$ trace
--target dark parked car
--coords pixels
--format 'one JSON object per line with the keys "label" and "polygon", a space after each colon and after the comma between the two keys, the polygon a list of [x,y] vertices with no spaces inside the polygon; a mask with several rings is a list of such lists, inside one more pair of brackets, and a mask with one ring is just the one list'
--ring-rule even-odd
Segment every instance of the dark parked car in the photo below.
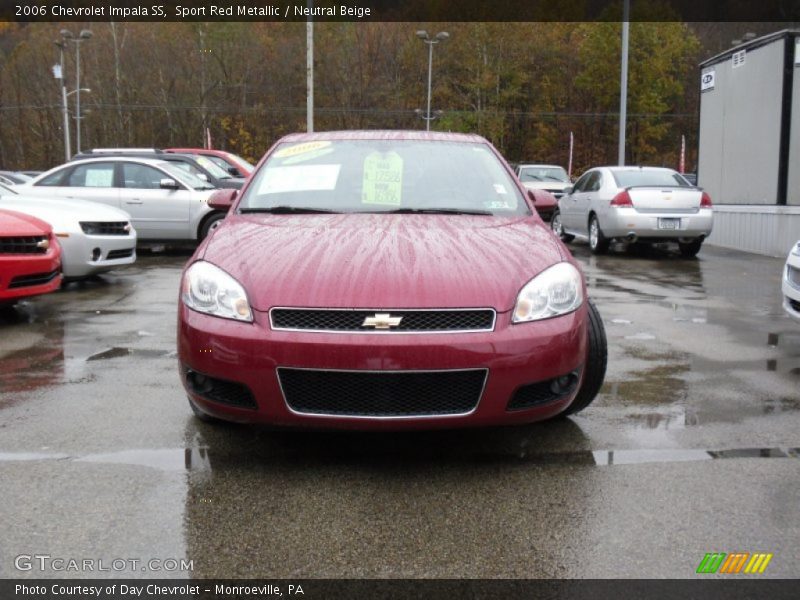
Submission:
{"label": "dark parked car", "polygon": [[601,318],[589,298],[580,268],[567,249],[539,218],[525,189],[489,141],[476,135],[387,131],[361,131],[289,135],[276,143],[253,173],[242,191],[218,190],[208,204],[229,214],[198,248],[183,271],[178,314],[179,370],[193,410],[199,418],[319,428],[388,429],[448,428],[533,422],[583,410],[593,401],[603,382],[606,366],[606,340]]}
{"label": "dark parked car", "polygon": [[241,189],[245,180],[234,176],[205,157],[167,152],[155,149],[109,149],[96,149],[80,153],[71,159],[75,160],[89,158],[96,158],[109,155],[125,157],[150,158],[166,161],[183,170],[207,182],[214,187],[224,189]]}

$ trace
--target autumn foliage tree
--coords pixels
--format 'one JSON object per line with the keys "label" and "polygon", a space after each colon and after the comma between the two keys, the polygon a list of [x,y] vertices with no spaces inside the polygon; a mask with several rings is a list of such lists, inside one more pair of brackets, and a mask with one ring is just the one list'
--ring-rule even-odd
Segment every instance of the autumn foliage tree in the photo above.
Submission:
{"label": "autumn foliage tree", "polygon": [[[95,36],[81,47],[82,86],[92,89],[81,98],[85,113],[82,125],[83,146],[202,146],[208,128],[214,144],[255,160],[281,135],[306,129],[305,23],[77,23],[0,24],[0,166],[4,168],[47,168],[63,162],[62,120],[59,87],[50,70],[58,58],[59,29],[90,27]],[[578,169],[617,159],[620,23],[521,22],[517,23],[316,23],[315,28],[315,126],[317,130],[360,128],[425,128],[415,109],[426,109],[428,49],[414,34],[417,29],[448,30],[450,39],[434,49],[432,109],[444,111],[433,123],[433,129],[476,132],[488,138],[510,159],[566,163],[569,132],[575,133],[575,163]],[[635,22],[631,27],[628,140],[630,162],[676,165],[679,135],[693,136],[696,129],[696,65],[701,55],[699,41],[687,24]],[[74,46],[65,52],[69,89],[74,89]]]}

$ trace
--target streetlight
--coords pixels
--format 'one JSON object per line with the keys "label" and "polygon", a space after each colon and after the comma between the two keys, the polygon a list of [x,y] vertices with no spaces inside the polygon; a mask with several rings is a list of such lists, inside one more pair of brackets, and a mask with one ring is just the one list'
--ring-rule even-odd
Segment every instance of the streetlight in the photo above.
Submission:
{"label": "streetlight", "polygon": [[433,46],[438,43],[443,42],[450,37],[449,32],[439,32],[432,39],[426,30],[418,30],[415,35],[421,39],[424,43],[428,45],[429,50],[428,73],[427,98],[427,109],[425,118],[426,124],[426,131],[430,131],[430,123],[435,117],[431,117],[431,94],[432,72],[432,60]]}
{"label": "streetlight", "polygon": [[66,78],[64,70],[64,51],[67,45],[63,40],[54,42],[59,49],[60,55],[60,60],[59,64],[53,67],[55,78],[61,80],[61,88],[64,142],[65,160],[67,163],[70,159],[71,144],[70,141],[70,131],[68,117],[68,111],[66,85]]}
{"label": "streetlight", "polygon": [[68,41],[75,43],[76,49],[76,112],[75,116],[76,124],[76,153],[81,153],[81,122],[82,116],[80,106],[80,94],[81,90],[80,83],[80,47],[81,43],[91,38],[93,34],[91,30],[85,29],[81,30],[77,37],[70,31],[66,29],[62,29],[60,33],[65,43]]}

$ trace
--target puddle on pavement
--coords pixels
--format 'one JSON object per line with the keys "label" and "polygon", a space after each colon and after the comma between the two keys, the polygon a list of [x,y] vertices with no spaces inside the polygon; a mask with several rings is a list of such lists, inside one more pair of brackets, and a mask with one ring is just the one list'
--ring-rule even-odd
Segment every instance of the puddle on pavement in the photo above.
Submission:
{"label": "puddle on pavement", "polygon": [[172,355],[172,351],[145,349],[135,349],[124,347],[114,347],[91,355],[85,360],[88,362],[131,356],[142,358],[158,358]]}

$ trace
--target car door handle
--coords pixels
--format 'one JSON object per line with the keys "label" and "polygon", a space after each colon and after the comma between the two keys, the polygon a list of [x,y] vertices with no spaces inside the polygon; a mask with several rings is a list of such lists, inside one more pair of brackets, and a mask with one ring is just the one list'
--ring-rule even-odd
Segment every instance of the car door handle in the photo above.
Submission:
{"label": "car door handle", "polygon": [[129,200],[125,200],[126,204],[143,204],[143,201],[139,199],[133,199]]}

